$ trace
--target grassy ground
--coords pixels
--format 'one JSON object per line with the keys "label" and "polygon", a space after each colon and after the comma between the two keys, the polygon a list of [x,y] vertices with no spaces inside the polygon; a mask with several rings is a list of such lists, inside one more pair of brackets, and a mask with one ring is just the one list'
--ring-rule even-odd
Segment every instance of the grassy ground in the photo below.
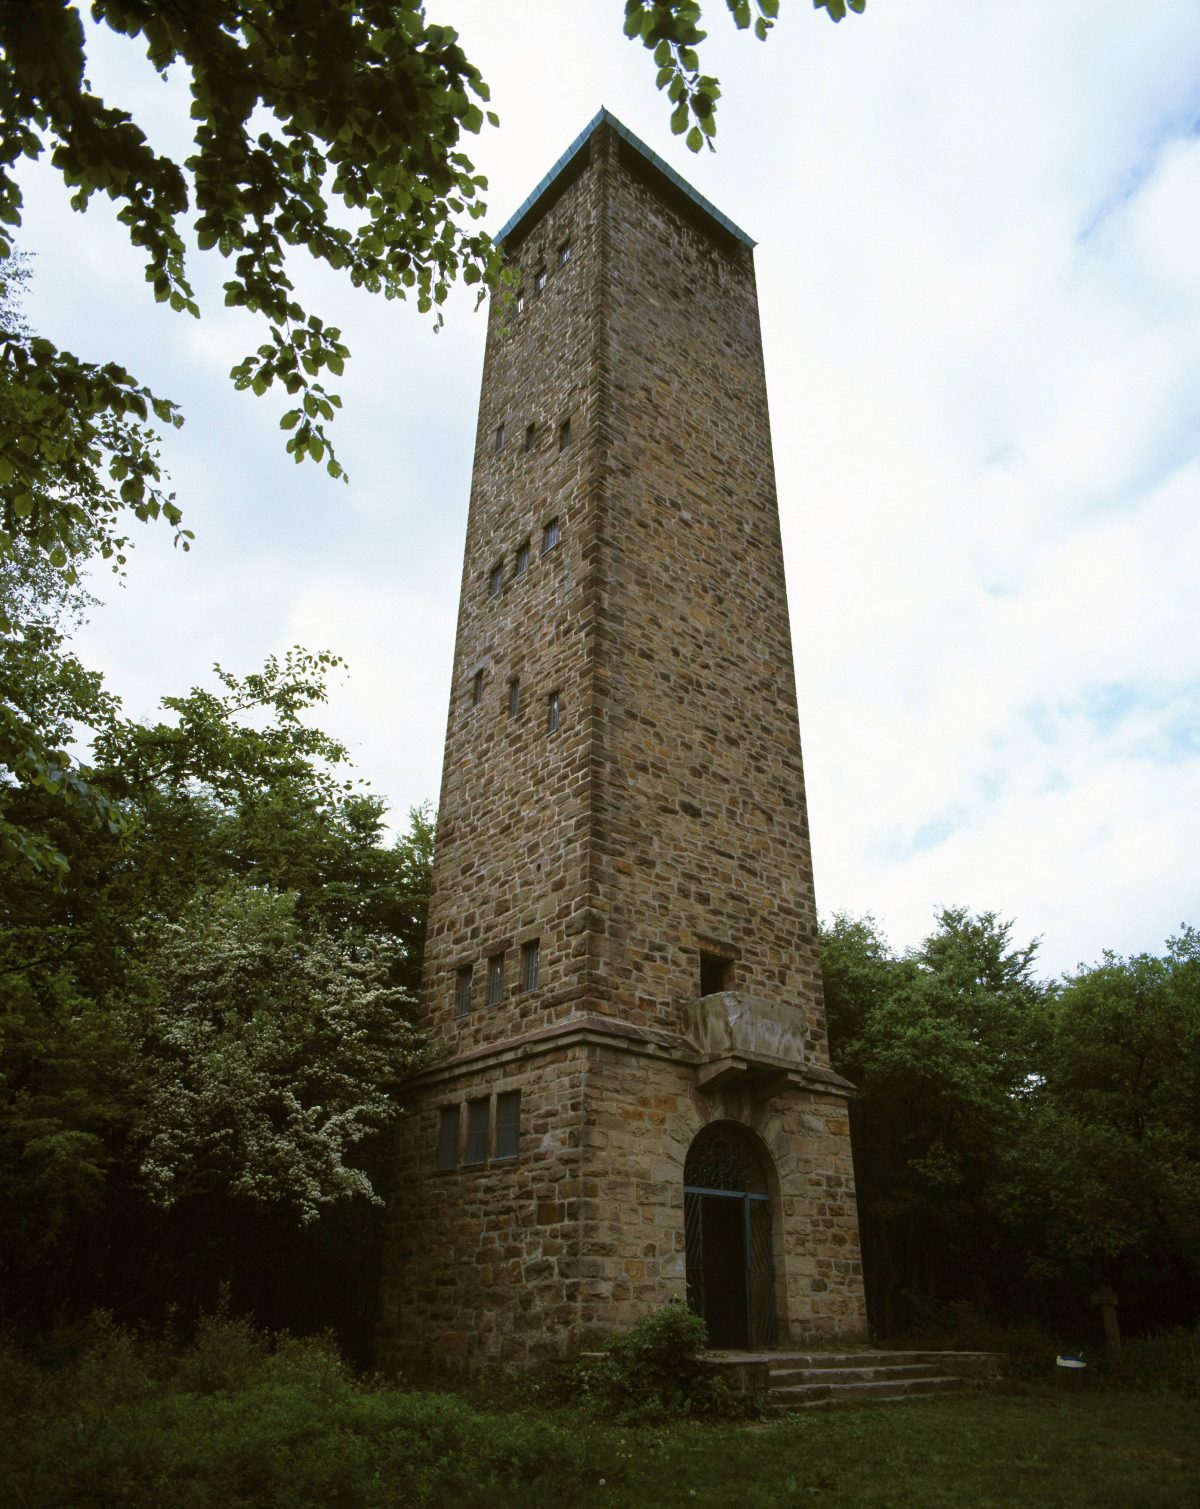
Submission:
{"label": "grassy ground", "polygon": [[624,1427],[560,1411],[486,1411],[457,1396],[362,1387],[328,1360],[302,1349],[234,1386],[209,1375],[163,1380],[105,1365],[91,1381],[75,1372],[37,1380],[26,1373],[23,1392],[0,1417],[0,1503],[25,1509],[272,1506],[364,1509],[393,1505],[544,1509],[595,1505],[756,1509],[818,1505],[830,1509],[1032,1506],[1042,1509],[1195,1509],[1200,1503],[1200,1402],[1115,1392],[1073,1396],[1044,1392],[978,1395],[810,1412],[778,1422],[747,1425],[693,1423]]}
{"label": "grassy ground", "polygon": [[1200,1502],[1200,1407],[1196,1403],[1113,1394],[1067,1398],[1046,1394],[988,1395],[806,1413],[794,1419],[757,1428],[689,1427],[645,1434],[641,1450],[633,1434],[624,1446],[613,1444],[623,1471],[597,1488],[593,1501],[627,1505],[736,1506],[741,1509],[812,1504],[827,1509],[881,1509],[885,1506],[982,1506],[1049,1506],[1136,1509],[1194,1509]]}
{"label": "grassy ground", "polygon": [[243,1320],[210,1316],[186,1344],[124,1330],[103,1315],[24,1347],[0,1345],[0,1505],[28,1509],[309,1509],[580,1509],[609,1505],[630,1509],[807,1509],[964,1509],[1110,1509],[1200,1509],[1200,1409],[1195,1332],[1149,1344],[1135,1373],[1077,1396],[1044,1387],[804,1412],[791,1419],[749,1424],[680,1421],[623,1426],[579,1406],[592,1375],[566,1369],[457,1394],[393,1387],[355,1377],[329,1341],[267,1336]]}

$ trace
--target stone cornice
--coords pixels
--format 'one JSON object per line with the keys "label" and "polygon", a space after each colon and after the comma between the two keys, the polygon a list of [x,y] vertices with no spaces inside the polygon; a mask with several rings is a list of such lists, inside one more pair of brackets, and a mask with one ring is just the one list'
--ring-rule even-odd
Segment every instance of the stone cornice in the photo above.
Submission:
{"label": "stone cornice", "polygon": [[[560,1022],[495,1043],[482,1045],[433,1063],[411,1076],[410,1085],[430,1086],[478,1068],[497,1067],[552,1052],[583,1047],[598,1047],[635,1056],[666,1060],[699,1069],[701,1065],[695,1050],[679,1037],[653,1029],[634,1026],[619,1019],[597,1014],[571,1016]],[[791,1087],[844,1097],[854,1094],[854,1087],[834,1070],[823,1066],[795,1063],[771,1066],[778,1070],[779,1088]]]}

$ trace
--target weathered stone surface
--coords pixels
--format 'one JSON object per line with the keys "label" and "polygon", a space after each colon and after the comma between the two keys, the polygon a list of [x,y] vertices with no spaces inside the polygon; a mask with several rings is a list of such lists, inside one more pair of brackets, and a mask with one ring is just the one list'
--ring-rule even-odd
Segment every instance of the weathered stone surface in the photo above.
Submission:
{"label": "weathered stone surface", "polygon": [[[725,1118],[748,1128],[772,1168],[773,1253],[781,1339],[855,1338],[865,1328],[843,1083],[829,1071],[791,650],[751,250],[665,179],[605,119],[574,163],[507,240],[526,298],[491,311],[465,554],[423,991],[424,1021],[446,1056],[415,1085],[397,1144],[383,1299],[383,1359],[468,1366],[529,1361],[581,1346],[686,1290],[683,1160],[701,1127]],[[487,1099],[492,1154],[500,1094],[521,1091],[519,1156],[464,1164],[469,1102]],[[721,1035],[787,1074],[698,1085],[699,1049]],[[757,1015],[698,1021],[702,954],[724,971],[723,986]],[[462,1107],[460,1159],[452,1171],[436,1169],[442,1107]],[[538,942],[537,987],[523,989],[521,954]],[[487,1005],[489,959],[505,963],[499,1000]],[[469,1011],[460,1015],[457,980],[470,968]]]}

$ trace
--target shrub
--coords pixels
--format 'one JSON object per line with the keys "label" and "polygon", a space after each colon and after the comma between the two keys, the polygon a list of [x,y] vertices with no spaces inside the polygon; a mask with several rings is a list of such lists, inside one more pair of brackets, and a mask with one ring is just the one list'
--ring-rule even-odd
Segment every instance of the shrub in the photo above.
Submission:
{"label": "shrub", "polygon": [[703,1354],[708,1339],[704,1321],[675,1299],[606,1342],[605,1357],[594,1365],[583,1381],[586,1394],[604,1412],[626,1421],[692,1414],[714,1418],[740,1418],[757,1411],[757,1402],[733,1390],[706,1365]]}
{"label": "shrub", "polygon": [[1190,1399],[1200,1399],[1200,1325],[1128,1341],[1123,1345],[1120,1364],[1111,1377],[1117,1386],[1149,1392],[1167,1393]]}

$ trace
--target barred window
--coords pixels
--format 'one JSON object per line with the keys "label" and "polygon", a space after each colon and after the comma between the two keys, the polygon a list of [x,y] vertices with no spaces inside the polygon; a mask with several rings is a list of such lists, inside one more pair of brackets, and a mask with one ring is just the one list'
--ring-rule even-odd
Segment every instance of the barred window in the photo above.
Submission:
{"label": "barred window", "polygon": [[486,1162],[488,1154],[489,1102],[487,1098],[467,1101],[467,1136],[464,1163],[469,1165]]}
{"label": "barred window", "polygon": [[456,1015],[461,1018],[469,1014],[471,1007],[472,979],[473,970],[471,965],[466,965],[459,968],[456,973],[455,996]]}
{"label": "barred window", "polygon": [[547,282],[547,274],[546,270],[543,266],[536,271],[534,279],[534,284],[535,292],[540,293],[545,289]]}
{"label": "barred window", "polygon": [[560,537],[559,519],[555,517],[545,523],[543,527],[542,548],[543,554],[554,548],[559,543]]}
{"label": "barred window", "polygon": [[497,1159],[517,1157],[519,1152],[520,1128],[520,1108],[521,1094],[518,1090],[499,1094],[497,1098],[496,1121],[496,1140],[495,1155]]}
{"label": "barred window", "polygon": [[571,256],[571,249],[570,242],[566,241],[559,246],[557,254],[557,264],[560,268],[566,265]]}
{"label": "barred window", "polygon": [[487,965],[487,996],[486,1003],[489,1007],[498,1005],[502,1001],[504,993],[504,956],[501,952],[488,958]]}
{"label": "barred window", "polygon": [[437,1166],[439,1170],[452,1169],[457,1166],[458,1158],[460,1107],[456,1104],[441,1107],[439,1117],[439,1129],[437,1155]]}
{"label": "barred window", "polygon": [[490,570],[488,582],[489,597],[495,597],[501,592],[503,584],[503,563],[496,563]]}
{"label": "barred window", "polygon": [[538,988],[539,950],[539,940],[530,940],[521,946],[521,966],[520,985],[521,991],[526,993],[534,991]]}
{"label": "barred window", "polygon": [[516,552],[514,566],[514,575],[518,577],[524,574],[529,568],[531,552],[530,540],[526,539],[518,548]]}

